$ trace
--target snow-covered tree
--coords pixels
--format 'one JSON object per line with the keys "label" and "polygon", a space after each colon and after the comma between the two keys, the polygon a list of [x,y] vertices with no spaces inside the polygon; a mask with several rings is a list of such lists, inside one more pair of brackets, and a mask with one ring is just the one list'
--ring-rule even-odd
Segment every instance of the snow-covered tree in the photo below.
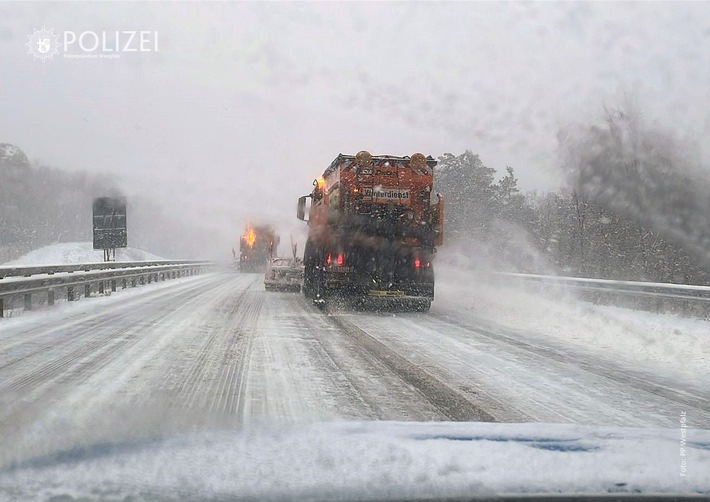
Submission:
{"label": "snow-covered tree", "polygon": [[471,236],[480,237],[485,235],[488,231],[495,213],[496,199],[496,191],[494,185],[495,170],[484,165],[479,156],[468,150],[457,156],[447,153],[439,158],[439,166],[436,181],[436,190],[441,192],[444,196],[446,201],[447,213],[445,221],[448,235],[453,236]]}
{"label": "snow-covered tree", "polygon": [[632,109],[607,112],[605,123],[591,126],[578,125],[564,130],[559,136],[562,159],[575,191],[584,199],[660,234],[666,240],[684,249],[706,264],[710,265],[710,171],[701,168],[695,145],[679,139],[671,132],[646,125],[641,114]]}

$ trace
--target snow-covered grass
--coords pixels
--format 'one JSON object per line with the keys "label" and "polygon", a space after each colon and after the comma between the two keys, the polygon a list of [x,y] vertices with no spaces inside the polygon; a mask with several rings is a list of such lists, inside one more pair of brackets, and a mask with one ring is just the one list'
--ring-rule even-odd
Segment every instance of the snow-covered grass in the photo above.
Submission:
{"label": "snow-covered grass", "polygon": [[597,305],[577,299],[572,293],[552,286],[537,287],[526,290],[517,282],[491,282],[485,279],[486,275],[463,269],[440,266],[437,271],[437,300],[434,305],[440,311],[487,320],[517,331],[520,335],[551,343],[557,346],[576,348],[639,370],[670,377],[682,377],[702,387],[710,384],[710,322],[673,315],[638,311],[618,307]]}
{"label": "snow-covered grass", "polygon": [[[103,262],[103,250],[94,250],[91,242],[72,242],[55,244],[34,250],[14,260],[1,264],[0,266],[29,266],[84,263]],[[131,247],[116,250],[116,261],[142,261],[163,260],[163,258],[143,250]]]}

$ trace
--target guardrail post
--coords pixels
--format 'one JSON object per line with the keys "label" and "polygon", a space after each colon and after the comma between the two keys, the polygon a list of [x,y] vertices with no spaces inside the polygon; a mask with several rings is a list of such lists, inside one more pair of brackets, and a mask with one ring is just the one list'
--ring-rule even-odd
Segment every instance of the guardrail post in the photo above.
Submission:
{"label": "guardrail post", "polygon": [[0,318],[3,318],[4,316],[4,299],[2,298],[0,298]]}
{"label": "guardrail post", "polygon": [[85,297],[88,298],[91,296],[91,284],[85,284]]}
{"label": "guardrail post", "polygon": [[31,293],[26,293],[24,296],[24,310],[28,310],[28,311],[32,309],[32,297]]}
{"label": "guardrail post", "polygon": [[67,300],[70,301],[74,301],[75,299],[74,290],[73,286],[68,286],[67,289]]}
{"label": "guardrail post", "polygon": [[54,305],[55,301],[55,295],[54,290],[48,290],[47,297],[47,302],[48,306]]}
{"label": "guardrail post", "polygon": [[104,294],[104,281],[99,281],[98,286],[98,293],[100,294]]}
{"label": "guardrail post", "polygon": [[114,279],[113,278],[110,282],[112,292],[116,292],[117,288],[116,287],[116,280]]}

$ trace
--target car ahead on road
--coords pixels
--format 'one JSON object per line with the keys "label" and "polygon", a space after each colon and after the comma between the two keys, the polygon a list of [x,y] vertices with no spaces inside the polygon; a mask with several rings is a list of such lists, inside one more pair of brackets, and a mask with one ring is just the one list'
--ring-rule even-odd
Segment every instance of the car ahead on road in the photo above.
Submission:
{"label": "car ahead on road", "polygon": [[264,279],[264,286],[267,291],[289,291],[300,292],[304,274],[304,266],[303,261],[299,258],[290,258],[276,257],[271,259],[268,263]]}

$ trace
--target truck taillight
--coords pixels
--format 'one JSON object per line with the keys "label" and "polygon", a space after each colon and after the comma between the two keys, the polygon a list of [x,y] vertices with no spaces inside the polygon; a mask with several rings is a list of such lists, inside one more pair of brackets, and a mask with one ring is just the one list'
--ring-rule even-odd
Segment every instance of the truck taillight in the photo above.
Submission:
{"label": "truck taillight", "polygon": [[326,265],[328,266],[335,265],[339,266],[343,266],[344,262],[344,255],[341,253],[334,257],[331,253],[329,253],[326,259]]}
{"label": "truck taillight", "polygon": [[420,268],[421,264],[420,260],[419,258],[415,258],[414,263],[415,268]]}

